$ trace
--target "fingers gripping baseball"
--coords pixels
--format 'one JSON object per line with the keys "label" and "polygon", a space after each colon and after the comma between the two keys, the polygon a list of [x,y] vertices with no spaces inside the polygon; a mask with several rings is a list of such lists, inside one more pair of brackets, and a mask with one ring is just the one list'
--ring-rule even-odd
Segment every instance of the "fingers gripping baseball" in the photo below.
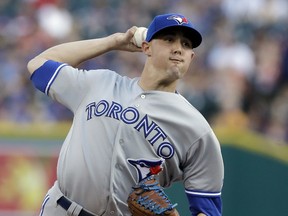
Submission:
{"label": "fingers gripping baseball", "polygon": [[114,34],[116,44],[114,48],[118,50],[134,52],[139,52],[143,50],[141,48],[136,46],[132,41],[134,35],[137,29],[137,27],[135,26],[133,26],[124,33],[118,33]]}

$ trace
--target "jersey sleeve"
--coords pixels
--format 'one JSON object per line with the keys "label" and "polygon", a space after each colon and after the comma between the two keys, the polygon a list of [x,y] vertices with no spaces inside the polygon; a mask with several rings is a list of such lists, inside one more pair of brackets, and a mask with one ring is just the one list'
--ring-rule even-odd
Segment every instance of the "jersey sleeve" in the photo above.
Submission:
{"label": "jersey sleeve", "polygon": [[30,78],[36,88],[47,95],[48,95],[51,85],[57,76],[62,67],[66,66],[68,64],[52,61],[53,60],[48,60],[40,67],[34,72]]}
{"label": "jersey sleeve", "polygon": [[194,143],[191,147],[187,153],[187,161],[185,165],[184,172],[184,180],[185,192],[188,198],[190,206],[190,210],[193,216],[201,212],[207,215],[211,215],[216,216],[221,215],[222,209],[221,196],[221,192],[223,183],[224,175],[224,168],[220,145],[215,135],[212,130],[211,130]]}
{"label": "jersey sleeve", "polygon": [[57,62],[50,60],[48,60],[39,68],[32,74],[31,79],[33,83],[36,88],[68,108],[73,112],[78,108],[83,99],[91,89],[93,85],[93,89],[97,86],[98,91],[102,91],[105,87],[105,83],[103,81],[106,74],[106,77],[109,76],[108,70],[94,70],[88,71],[75,68],[64,63]]}

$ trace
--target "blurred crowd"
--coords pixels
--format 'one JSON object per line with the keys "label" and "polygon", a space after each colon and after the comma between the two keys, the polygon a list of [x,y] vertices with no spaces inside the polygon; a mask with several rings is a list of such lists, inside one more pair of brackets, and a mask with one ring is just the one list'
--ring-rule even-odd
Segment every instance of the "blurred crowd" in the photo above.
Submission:
{"label": "blurred crowd", "polygon": [[[0,121],[10,121],[23,124],[34,122],[64,121],[71,120],[72,116],[70,111],[50,99],[33,87],[26,66],[29,60],[47,48],[63,42],[100,37],[120,31],[125,31],[133,25],[142,26],[147,26],[155,15],[163,13],[173,12],[182,13],[190,19],[203,35],[203,44],[195,50],[196,56],[186,77],[180,84],[179,90],[207,119],[212,124],[231,124],[248,127],[269,137],[279,140],[288,140],[288,0],[282,0],[167,0],[146,0],[140,1],[130,0],[6,0],[0,0]],[[109,68],[129,77],[139,76],[146,57],[140,53],[112,52],[86,62],[80,67],[91,68]]]}

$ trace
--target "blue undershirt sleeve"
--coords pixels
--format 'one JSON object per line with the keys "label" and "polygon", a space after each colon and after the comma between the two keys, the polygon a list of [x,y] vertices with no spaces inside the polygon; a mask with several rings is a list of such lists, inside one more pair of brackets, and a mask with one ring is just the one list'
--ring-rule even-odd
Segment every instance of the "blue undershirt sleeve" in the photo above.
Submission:
{"label": "blue undershirt sleeve", "polygon": [[189,207],[192,216],[196,216],[200,213],[203,213],[208,216],[221,216],[222,214],[222,201],[220,196],[199,196],[186,193],[189,203]]}

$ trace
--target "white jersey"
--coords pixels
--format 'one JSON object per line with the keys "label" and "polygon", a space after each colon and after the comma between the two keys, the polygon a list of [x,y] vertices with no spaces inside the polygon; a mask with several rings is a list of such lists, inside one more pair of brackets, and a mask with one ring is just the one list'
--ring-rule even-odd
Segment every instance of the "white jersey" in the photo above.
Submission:
{"label": "white jersey", "polygon": [[73,124],[65,140],[61,150],[58,163],[57,176],[61,191],[69,198],[82,206],[86,209],[99,215],[109,215],[109,212],[117,212],[117,215],[130,215],[126,202],[128,195],[131,191],[131,187],[145,177],[149,171],[149,164],[162,164],[163,170],[160,174],[160,182],[162,186],[167,187],[174,181],[183,181],[186,193],[205,195],[219,194],[222,188],[223,174],[223,165],[220,147],[219,143],[209,125],[200,113],[178,93],[171,93],[159,91],[143,91],[138,84],[138,78],[131,79],[120,75],[110,70],[79,70],[67,65],[59,64],[47,75],[43,75],[47,70],[40,69],[33,74],[32,79],[35,85],[42,91],[71,110],[74,114]]}

